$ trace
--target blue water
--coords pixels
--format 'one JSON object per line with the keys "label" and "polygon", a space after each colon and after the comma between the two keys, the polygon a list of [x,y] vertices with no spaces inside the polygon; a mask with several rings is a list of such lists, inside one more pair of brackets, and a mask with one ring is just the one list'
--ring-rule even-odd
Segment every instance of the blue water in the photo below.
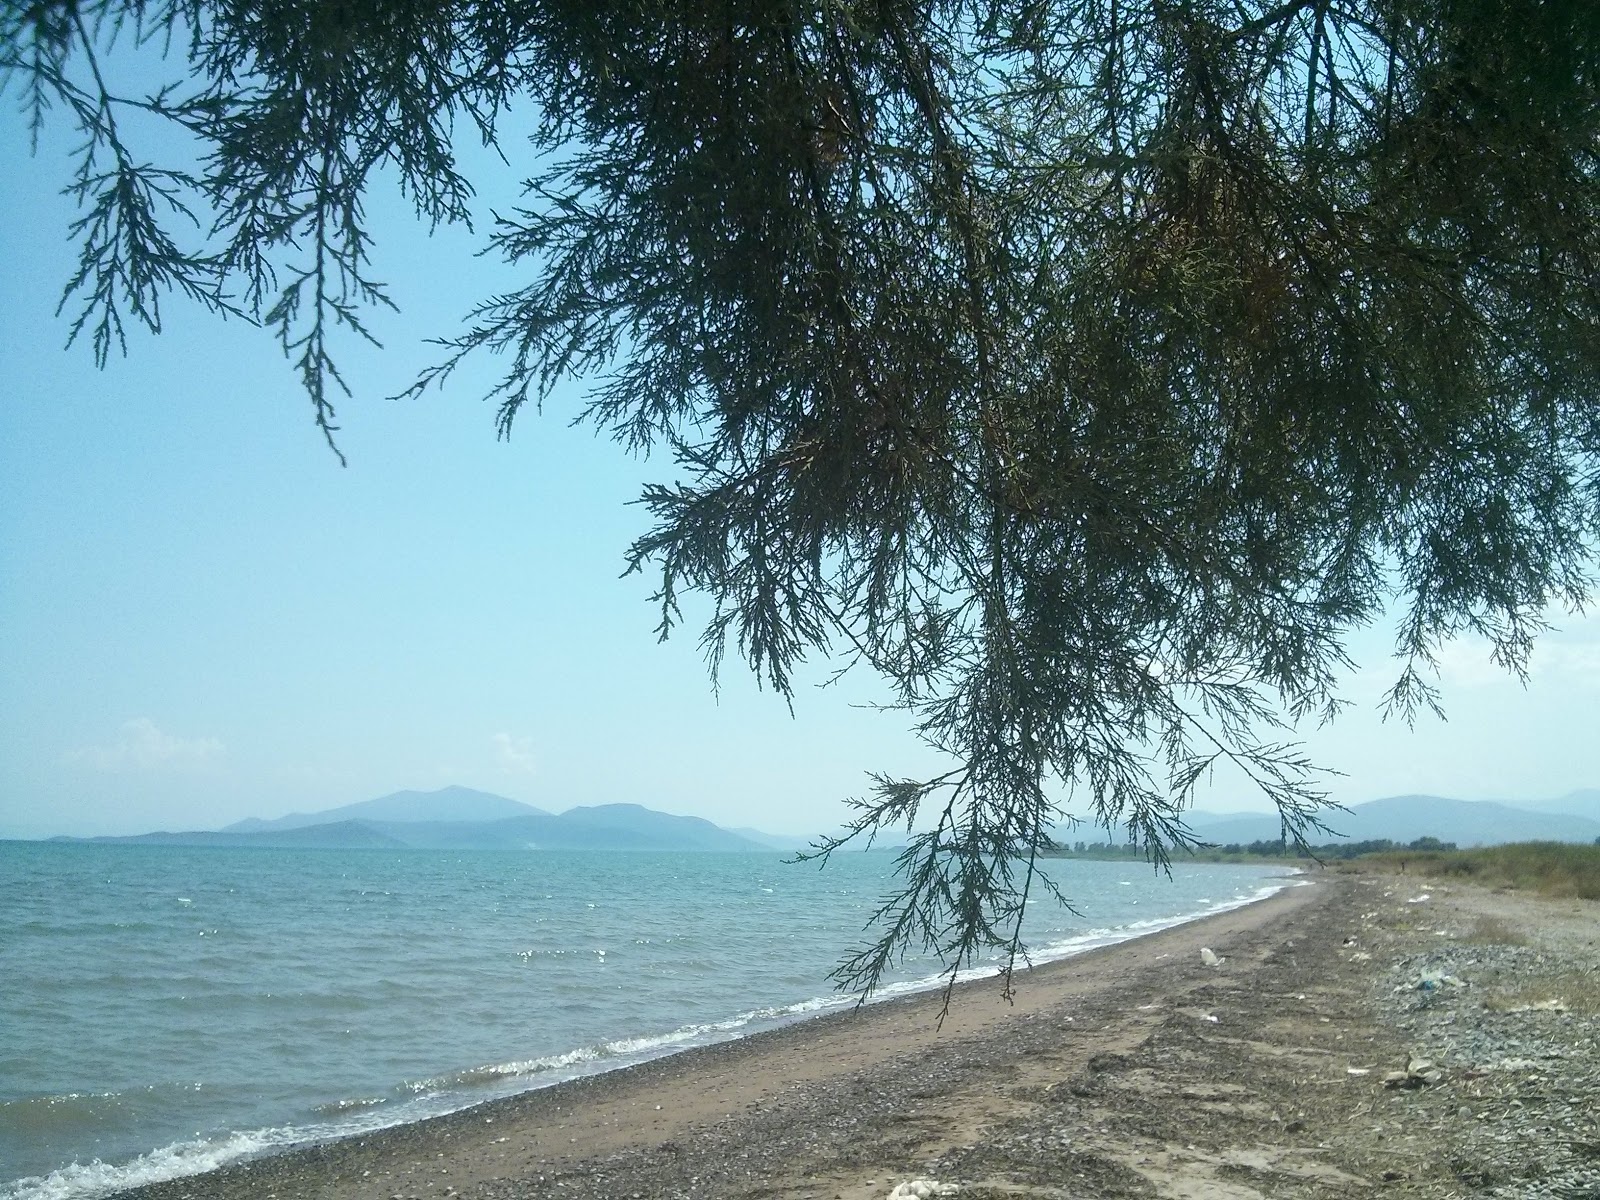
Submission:
{"label": "blue water", "polygon": [[[830,991],[825,975],[859,941],[864,921],[890,881],[891,854],[841,855],[823,872],[770,855],[541,852],[486,853],[247,849],[0,842],[0,1200],[86,1200],[135,1183],[182,1175],[294,1142],[358,1133],[794,1020],[853,1002]],[[1139,863],[1062,862],[1056,875],[1084,916],[1041,902],[1031,910],[1027,938],[1038,959],[1061,956],[1252,899],[1279,884],[1269,867],[1183,866],[1168,880]],[[888,991],[928,986],[937,964],[911,959]]]}

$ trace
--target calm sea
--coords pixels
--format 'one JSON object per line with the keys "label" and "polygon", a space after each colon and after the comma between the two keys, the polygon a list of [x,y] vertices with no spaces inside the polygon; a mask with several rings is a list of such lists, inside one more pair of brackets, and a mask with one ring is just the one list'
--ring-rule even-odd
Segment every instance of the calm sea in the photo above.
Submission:
{"label": "calm sea", "polygon": [[[828,989],[826,973],[859,939],[864,920],[890,880],[891,854],[840,855],[826,870],[782,863],[780,855],[524,852],[520,854],[207,848],[0,842],[0,1200],[84,1200],[141,1182],[183,1175],[296,1142],[349,1135],[758,1030],[852,1003]],[[1054,958],[1249,901],[1284,883],[1269,867],[1181,866],[1169,881],[1139,863],[1062,862],[1057,876],[1084,916],[1041,903],[1031,911],[1028,938],[1037,958]],[[889,992],[928,986],[936,964],[909,960]]]}

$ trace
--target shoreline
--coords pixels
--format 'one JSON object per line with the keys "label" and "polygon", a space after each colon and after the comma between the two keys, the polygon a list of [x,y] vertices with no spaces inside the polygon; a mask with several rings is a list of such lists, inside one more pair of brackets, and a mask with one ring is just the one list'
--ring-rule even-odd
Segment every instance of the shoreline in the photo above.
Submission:
{"label": "shoreline", "polygon": [[[141,1195],[145,1189],[200,1178],[262,1160],[403,1131],[473,1109],[610,1074],[639,1069],[664,1060],[847,1014],[857,1009],[854,998],[833,993],[773,1009],[739,1014],[711,1025],[676,1028],[644,1039],[657,1045],[623,1052],[610,1042],[553,1056],[553,1063],[566,1059],[583,1064],[570,1074],[528,1072],[519,1090],[509,1091],[499,1084],[475,1098],[468,1089],[440,1096],[420,1112],[382,1114],[378,1109],[338,1126],[294,1125],[240,1128],[195,1141],[178,1140],[131,1158],[72,1165],[51,1173],[0,1182],[0,1195],[15,1200],[50,1200]],[[1091,930],[1042,948],[1032,965],[1018,968],[1017,980],[1040,976],[1046,969],[1263,903],[1278,893],[1304,885],[1303,870],[1284,864],[1259,864],[1282,869],[1258,877],[1255,889],[1196,911]],[[866,1002],[866,1009],[943,994],[947,982],[940,976],[893,983]],[[956,992],[992,985],[1001,969],[988,965],[962,971]]]}
{"label": "shoreline", "polygon": [[294,1145],[209,1170],[107,1194],[121,1200],[168,1200],[265,1196],[387,1200],[394,1196],[465,1195],[519,1181],[537,1186],[540,1177],[560,1180],[565,1195],[573,1165],[592,1158],[641,1153],[677,1155],[680,1142],[779,1101],[796,1089],[832,1086],[878,1066],[894,1066],[911,1057],[938,1055],[1067,1004],[1099,1004],[1136,974],[1205,979],[1197,946],[1216,942],[1219,951],[1309,903],[1323,888],[1290,878],[1265,897],[1020,970],[1014,1004],[1004,1004],[993,974],[961,981],[942,1031],[934,1026],[943,988],[883,998],[865,1006],[809,1016],[772,1028],[470,1105],[452,1112],[333,1140]]}

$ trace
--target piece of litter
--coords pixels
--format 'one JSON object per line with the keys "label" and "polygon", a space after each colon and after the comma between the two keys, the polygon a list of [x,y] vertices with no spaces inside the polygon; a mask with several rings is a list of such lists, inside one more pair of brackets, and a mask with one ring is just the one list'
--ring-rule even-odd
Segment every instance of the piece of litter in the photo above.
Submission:
{"label": "piece of litter", "polygon": [[1203,963],[1207,966],[1212,967],[1220,966],[1225,960],[1208,947],[1202,947],[1200,952]]}
{"label": "piece of litter", "polygon": [[958,1186],[954,1184],[944,1183],[930,1179],[916,1179],[899,1183],[888,1195],[887,1200],[928,1200],[932,1198],[953,1195],[958,1191]]}
{"label": "piece of litter", "polygon": [[1371,1069],[1367,1068],[1347,1067],[1347,1074],[1351,1076],[1364,1076],[1371,1073]]}
{"label": "piece of litter", "polygon": [[1412,904],[1423,903],[1430,899],[1429,893],[1422,893],[1417,896],[1407,899],[1405,903]]}
{"label": "piece of litter", "polygon": [[1384,1076],[1383,1083],[1387,1088],[1398,1088],[1415,1089],[1425,1085],[1438,1084],[1443,1078],[1443,1074],[1435,1068],[1431,1061],[1411,1055],[1404,1070],[1390,1071]]}

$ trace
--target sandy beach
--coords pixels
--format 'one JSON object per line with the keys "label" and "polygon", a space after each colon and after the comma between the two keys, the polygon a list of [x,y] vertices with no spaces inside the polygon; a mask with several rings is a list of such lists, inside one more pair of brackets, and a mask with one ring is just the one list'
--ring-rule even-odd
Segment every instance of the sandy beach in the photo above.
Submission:
{"label": "sandy beach", "polygon": [[[894,1000],[347,1141],[306,1148],[124,1193],[140,1200],[399,1200],[561,1197],[807,1197],[816,1200],[876,1200],[894,1191],[974,1197],[1166,1197],[1212,1200],[1369,1195],[1600,1198],[1600,1132],[1596,1131],[1597,1017],[1578,1001],[1523,1008],[1491,1000],[1529,977],[1517,958],[1536,952],[1557,983],[1599,959],[1600,907],[1591,902],[1550,903],[1456,888],[1417,900],[1414,880],[1323,875],[1256,904],[1024,973],[1009,1004],[995,980],[964,984],[941,1028],[937,994]],[[1427,962],[1447,950],[1461,950],[1462,962],[1430,985]],[[1475,1012],[1511,1023],[1460,1043]],[[1558,1046],[1543,1058],[1500,1054],[1502,1047]],[[1546,1096],[1535,1122],[1518,1088]],[[1202,946],[1224,960],[1207,966]]]}

